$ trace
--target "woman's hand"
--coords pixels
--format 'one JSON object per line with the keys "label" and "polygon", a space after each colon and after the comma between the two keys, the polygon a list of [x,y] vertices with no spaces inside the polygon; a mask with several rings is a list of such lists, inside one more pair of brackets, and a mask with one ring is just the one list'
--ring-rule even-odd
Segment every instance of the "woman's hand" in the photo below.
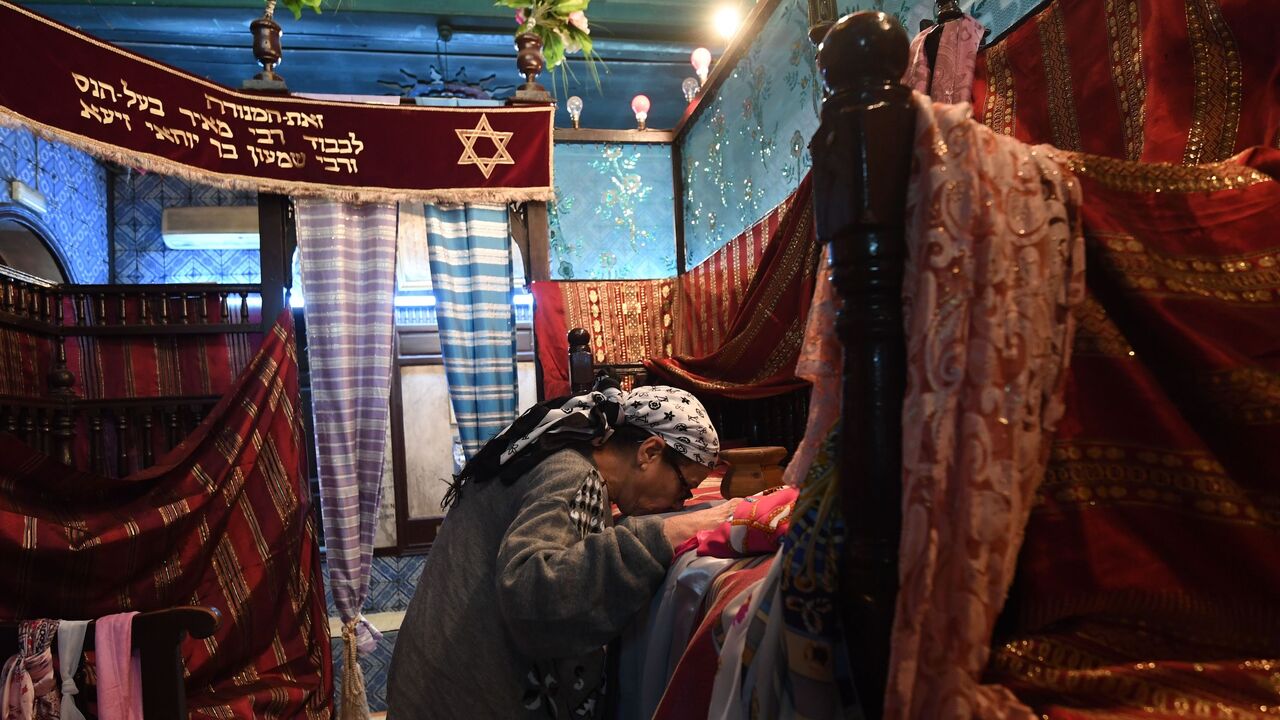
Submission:
{"label": "woman's hand", "polygon": [[664,519],[663,532],[673,548],[677,547],[700,531],[712,529],[731,518],[740,498],[736,498],[719,505],[701,510],[673,515]]}

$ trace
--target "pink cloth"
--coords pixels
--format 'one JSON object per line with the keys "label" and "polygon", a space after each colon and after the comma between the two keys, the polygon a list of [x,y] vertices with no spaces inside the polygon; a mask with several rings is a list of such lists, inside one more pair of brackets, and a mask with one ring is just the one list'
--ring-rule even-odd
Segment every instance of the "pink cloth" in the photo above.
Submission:
{"label": "pink cloth", "polygon": [[842,397],[841,373],[843,364],[843,348],[836,333],[835,317],[842,305],[842,299],[834,291],[830,281],[829,254],[823,253],[808,317],[806,322],[804,338],[796,365],[796,375],[812,383],[809,412],[805,434],[784,471],[783,482],[789,486],[798,487],[805,478],[823,442],[839,419]]}
{"label": "pink cloth", "polygon": [[105,616],[95,622],[95,654],[97,678],[97,696],[99,720],[143,720],[140,658],[132,651],[132,622],[136,611]]}
{"label": "pink cloth", "polygon": [[790,516],[799,492],[796,487],[779,487],[745,498],[736,506],[729,520],[710,530],[699,531],[696,535],[675,549],[673,556],[677,557],[687,551],[696,550],[696,555],[723,558],[736,558],[758,555],[772,554],[777,551],[790,526]]}
{"label": "pink cloth", "polygon": [[914,153],[917,172],[909,189],[907,211],[908,260],[904,288],[908,380],[903,409],[903,517],[897,598],[884,718],[1034,717],[1005,688],[980,685],[994,625],[1008,590],[1036,488],[1043,478],[1053,429],[1063,413],[1062,393],[1074,330],[1071,310],[1084,296],[1084,245],[1079,219],[1080,185],[1049,156],[1051,148],[1027,146],[972,121],[970,105],[935,104],[920,94]]}
{"label": "pink cloth", "polygon": [[[971,101],[977,53],[985,30],[984,26],[972,17],[966,15],[961,18],[933,26],[919,33],[912,41],[909,52],[909,65],[902,82],[915,90],[929,96],[936,101],[955,104]],[[930,78],[930,69],[925,50],[925,39],[936,33],[941,33],[935,63]]]}

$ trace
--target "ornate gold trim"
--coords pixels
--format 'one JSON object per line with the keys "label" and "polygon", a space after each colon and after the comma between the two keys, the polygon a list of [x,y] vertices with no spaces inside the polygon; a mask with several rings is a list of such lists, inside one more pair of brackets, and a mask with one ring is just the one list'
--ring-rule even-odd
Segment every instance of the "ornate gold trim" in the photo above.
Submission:
{"label": "ornate gold trim", "polygon": [[1082,148],[1072,80],[1063,13],[1060,4],[1054,3],[1034,18],[1039,36],[1047,84],[1047,97],[1054,146],[1065,150],[1078,151]]}
{"label": "ornate gold trim", "polygon": [[1149,247],[1134,236],[1119,233],[1091,232],[1086,236],[1099,251],[1098,257],[1107,269],[1120,275],[1126,285],[1146,292],[1196,296],[1234,303],[1259,304],[1280,304],[1280,246],[1265,249],[1245,255],[1225,256],[1199,256],[1166,254]]}
{"label": "ornate gold trim", "polygon": [[1092,179],[1111,189],[1132,192],[1188,192],[1232,190],[1273,181],[1270,177],[1252,168],[1232,162],[1221,162],[1191,166],[1163,163],[1142,163],[1084,153],[1068,152],[1056,152],[1051,155],[1064,164],[1077,176]]}
{"label": "ornate gold trim", "polygon": [[1163,449],[1074,441],[1055,441],[1044,481],[1037,491],[1033,507],[1039,510],[1051,504],[1055,508],[1092,505],[1157,507],[1226,523],[1280,529],[1280,509],[1266,497],[1242,487],[1229,477],[1224,467],[1208,452],[1173,452]]}
{"label": "ornate gold trim", "polygon": [[1144,143],[1146,85],[1142,63],[1142,42],[1138,0],[1105,0],[1105,10],[1111,60],[1111,72],[1121,118],[1126,157],[1131,160],[1141,159]]}
{"label": "ornate gold trim", "polygon": [[1242,69],[1237,45],[1223,17],[1219,0],[1186,0],[1187,27],[1194,74],[1194,96],[1193,119],[1182,161],[1187,165],[1225,159],[1234,153],[1241,109]]}
{"label": "ornate gold trim", "polygon": [[987,94],[984,106],[984,123],[993,130],[1003,135],[1012,135],[1014,129],[1016,100],[1012,73],[1004,43],[998,43],[990,47],[986,55],[987,59],[988,79]]}

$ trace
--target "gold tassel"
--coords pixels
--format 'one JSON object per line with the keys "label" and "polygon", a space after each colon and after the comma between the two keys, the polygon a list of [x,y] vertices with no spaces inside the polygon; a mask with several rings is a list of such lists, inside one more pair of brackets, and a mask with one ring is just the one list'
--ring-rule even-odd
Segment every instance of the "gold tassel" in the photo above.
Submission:
{"label": "gold tassel", "polygon": [[357,618],[344,624],[342,632],[344,664],[341,682],[340,705],[337,720],[368,720],[370,716],[363,673],[358,661],[358,651],[356,637]]}

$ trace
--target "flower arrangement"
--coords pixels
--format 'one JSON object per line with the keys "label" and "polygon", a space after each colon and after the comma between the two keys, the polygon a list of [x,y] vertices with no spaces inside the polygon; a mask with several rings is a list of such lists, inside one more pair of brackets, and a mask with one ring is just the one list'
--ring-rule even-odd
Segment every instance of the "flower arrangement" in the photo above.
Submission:
{"label": "flower arrangement", "polygon": [[598,86],[599,82],[594,63],[600,57],[594,52],[586,12],[590,0],[497,0],[496,5],[514,9],[517,25],[516,34],[533,33],[542,41],[542,52],[546,70],[569,70],[565,61],[566,55],[581,51],[589,71]]}
{"label": "flower arrangement", "polygon": [[[323,0],[281,0],[283,5],[292,12],[295,19],[300,19],[303,8],[309,8],[313,10],[317,13],[321,13],[321,5]],[[272,16],[278,0],[266,0],[266,12],[267,16]]]}

